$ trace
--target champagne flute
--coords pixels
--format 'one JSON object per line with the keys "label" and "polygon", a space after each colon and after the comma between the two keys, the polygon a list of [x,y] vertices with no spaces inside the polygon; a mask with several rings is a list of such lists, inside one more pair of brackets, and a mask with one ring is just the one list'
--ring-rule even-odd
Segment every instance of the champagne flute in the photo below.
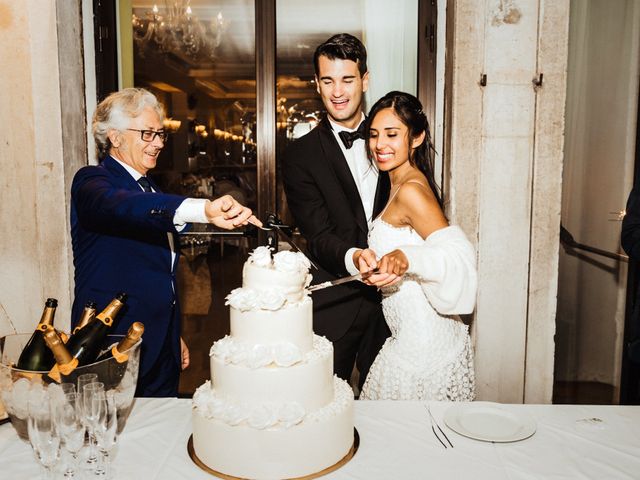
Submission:
{"label": "champagne flute", "polygon": [[72,393],[76,393],[76,384],[74,383],[61,383],[59,385],[65,395],[68,394]]}
{"label": "champagne flute", "polygon": [[60,457],[60,439],[55,424],[52,413],[50,400],[47,395],[37,399],[29,399],[28,404],[28,417],[27,424],[29,439],[37,459],[44,468],[43,479],[48,480],[54,479],[53,468],[57,463]]}
{"label": "champagne flute", "polygon": [[87,459],[87,463],[91,466],[97,462],[97,457],[95,447],[94,424],[98,419],[92,409],[91,399],[97,394],[104,391],[104,384],[101,382],[93,382],[82,386],[81,399],[83,417],[89,437],[89,456]]}
{"label": "champagne flute", "polygon": [[[79,400],[82,410],[82,401],[83,401],[82,397],[85,386],[89,384],[98,382],[98,375],[95,373],[86,373],[78,376],[77,381],[77,387],[76,391],[80,396]],[[88,425],[84,424],[87,428],[87,436],[90,445],[90,435],[88,431]]]}
{"label": "champagne flute", "polygon": [[52,405],[52,409],[56,408],[58,404],[61,404],[65,402],[65,396],[67,393],[71,393],[75,392],[76,387],[74,383],[64,383],[58,384],[53,382],[48,388],[48,392]]}
{"label": "champagne flute", "polygon": [[61,438],[64,442],[66,451],[70,454],[72,461],[67,467],[64,473],[64,478],[75,478],[78,461],[77,462],[78,453],[84,445],[85,434],[86,428],[83,422],[83,417],[80,402],[80,396],[76,393],[70,393],[65,395],[65,401],[56,405],[55,412],[55,417],[57,425]]}
{"label": "champagne flute", "polygon": [[104,394],[101,393],[93,397],[92,401],[101,405],[94,405],[94,409],[100,411],[100,418],[95,429],[96,444],[101,454],[99,466],[96,470],[96,475],[110,478],[110,453],[117,441],[117,407],[113,391],[108,391]]}
{"label": "champagne flute", "polygon": [[82,394],[83,389],[85,385],[92,383],[98,382],[98,375],[95,373],[87,373],[80,375],[77,379],[77,393]]}

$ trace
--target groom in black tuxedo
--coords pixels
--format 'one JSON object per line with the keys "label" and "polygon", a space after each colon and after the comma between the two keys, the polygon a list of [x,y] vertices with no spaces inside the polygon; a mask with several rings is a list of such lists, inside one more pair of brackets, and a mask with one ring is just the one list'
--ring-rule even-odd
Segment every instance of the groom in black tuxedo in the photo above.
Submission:
{"label": "groom in black tuxedo", "polygon": [[[387,174],[380,172],[367,158],[363,136],[365,116],[362,111],[363,94],[368,88],[368,76],[365,47],[358,39],[348,34],[337,34],[319,46],[314,53],[315,81],[327,114],[316,128],[290,145],[285,153],[283,167],[283,181],[288,204],[298,227],[307,241],[310,257],[321,269],[313,272],[314,284],[357,273],[358,258],[367,244],[368,226],[385,205],[389,195],[389,180]],[[314,331],[332,341],[334,346],[334,371],[341,378],[349,380],[355,363],[360,374],[359,383],[361,388],[372,363],[390,332],[385,323],[377,290],[360,282],[352,282],[318,291],[313,294],[314,310]]]}

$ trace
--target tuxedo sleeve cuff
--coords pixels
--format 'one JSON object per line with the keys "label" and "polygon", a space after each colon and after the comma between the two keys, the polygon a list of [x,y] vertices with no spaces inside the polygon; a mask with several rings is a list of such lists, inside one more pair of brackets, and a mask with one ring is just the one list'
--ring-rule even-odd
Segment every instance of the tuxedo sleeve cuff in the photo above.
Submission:
{"label": "tuxedo sleeve cuff", "polygon": [[347,271],[350,275],[355,275],[359,273],[359,271],[355,266],[353,262],[353,257],[354,253],[359,249],[354,247],[347,250],[347,251],[344,258],[345,266],[345,267]]}

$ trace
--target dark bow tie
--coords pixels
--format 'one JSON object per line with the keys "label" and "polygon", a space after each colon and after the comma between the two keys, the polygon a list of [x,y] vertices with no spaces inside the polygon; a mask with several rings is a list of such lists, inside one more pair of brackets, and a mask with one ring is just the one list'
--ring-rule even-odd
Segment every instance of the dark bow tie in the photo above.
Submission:
{"label": "dark bow tie", "polygon": [[356,139],[364,139],[365,122],[363,120],[357,130],[352,132],[344,131],[337,132],[342,141],[346,149],[350,149],[352,147],[353,143]]}

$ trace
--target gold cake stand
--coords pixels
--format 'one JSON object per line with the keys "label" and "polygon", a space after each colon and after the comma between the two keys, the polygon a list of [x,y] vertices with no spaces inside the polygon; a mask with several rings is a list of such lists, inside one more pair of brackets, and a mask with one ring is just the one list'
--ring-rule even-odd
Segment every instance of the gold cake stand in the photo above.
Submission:
{"label": "gold cake stand", "polygon": [[[351,460],[358,450],[360,441],[358,431],[354,428],[354,441],[352,446],[346,455],[336,463],[318,472],[300,477],[291,478],[285,480],[306,480],[318,478],[340,468]],[[197,456],[193,447],[193,434],[189,438],[187,445],[187,449],[190,459],[200,468],[210,474],[225,480],[248,480],[241,477],[237,477],[222,473],[212,469],[202,462]]]}

